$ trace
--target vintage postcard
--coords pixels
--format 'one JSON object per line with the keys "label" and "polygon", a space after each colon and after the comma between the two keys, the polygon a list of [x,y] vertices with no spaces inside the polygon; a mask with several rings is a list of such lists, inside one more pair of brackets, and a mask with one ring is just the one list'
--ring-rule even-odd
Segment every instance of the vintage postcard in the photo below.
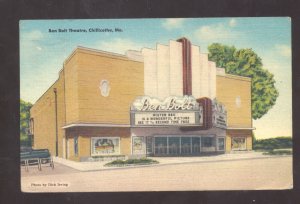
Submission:
{"label": "vintage postcard", "polygon": [[21,186],[23,192],[109,192],[132,191],[178,191],[293,189],[292,144],[291,19],[287,17],[267,18],[202,18],[138,19],[48,20],[20,20],[20,142],[20,156]]}

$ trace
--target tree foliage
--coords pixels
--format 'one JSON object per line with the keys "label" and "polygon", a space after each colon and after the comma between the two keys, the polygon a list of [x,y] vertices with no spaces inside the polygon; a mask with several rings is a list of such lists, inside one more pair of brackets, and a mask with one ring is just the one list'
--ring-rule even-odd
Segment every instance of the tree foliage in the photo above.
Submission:
{"label": "tree foliage", "polygon": [[224,45],[217,43],[213,43],[208,47],[209,53],[209,60],[216,62],[217,67],[221,67],[225,68],[226,73],[231,74],[248,77],[252,77],[252,82],[251,86],[252,94],[251,98],[252,106],[252,115],[253,119],[259,119],[270,110],[275,103],[277,98],[279,94],[275,86],[274,75],[267,70],[263,68],[262,59],[251,49],[243,49],[237,50],[234,46],[230,46]]}
{"label": "tree foliage", "polygon": [[20,99],[20,135],[21,139],[25,140],[26,139],[28,135],[27,136],[27,131],[25,131],[29,128],[30,110],[31,106],[32,108],[32,104],[29,102],[25,102],[24,100]]}

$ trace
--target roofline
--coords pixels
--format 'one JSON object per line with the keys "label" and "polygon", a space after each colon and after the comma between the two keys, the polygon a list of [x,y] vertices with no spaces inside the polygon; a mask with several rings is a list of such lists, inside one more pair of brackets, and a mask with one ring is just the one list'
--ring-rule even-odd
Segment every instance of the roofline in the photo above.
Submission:
{"label": "roofline", "polygon": [[225,75],[218,75],[217,73],[217,76],[229,78],[238,80],[242,80],[251,82],[252,80],[252,78],[250,77],[246,77],[237,75],[229,74],[225,73]]}

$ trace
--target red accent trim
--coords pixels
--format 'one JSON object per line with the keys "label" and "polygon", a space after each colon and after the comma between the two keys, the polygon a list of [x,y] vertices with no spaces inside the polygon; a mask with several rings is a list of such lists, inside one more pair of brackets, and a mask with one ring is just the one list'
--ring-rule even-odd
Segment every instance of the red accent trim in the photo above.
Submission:
{"label": "red accent trim", "polygon": [[199,104],[203,106],[203,129],[208,129],[212,128],[213,124],[212,123],[212,100],[206,97],[202,97],[204,98],[200,98],[196,100]]}
{"label": "red accent trim", "polygon": [[180,38],[182,39],[178,39],[177,41],[182,43],[182,51],[183,63],[182,67],[183,73],[183,95],[192,95],[192,76],[191,57],[191,44],[189,40],[185,38]]}

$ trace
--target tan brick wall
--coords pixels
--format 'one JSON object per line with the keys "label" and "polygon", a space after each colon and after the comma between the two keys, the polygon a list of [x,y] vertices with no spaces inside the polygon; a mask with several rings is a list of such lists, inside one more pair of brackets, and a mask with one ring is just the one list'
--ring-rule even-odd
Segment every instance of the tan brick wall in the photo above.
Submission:
{"label": "tan brick wall", "polygon": [[[227,122],[229,127],[252,127],[251,104],[251,80],[247,78],[230,75],[224,76],[217,76],[217,99],[224,104],[227,110]],[[240,108],[236,103],[236,97],[240,97],[241,101]]]}
{"label": "tan brick wall", "polygon": [[82,157],[86,157],[91,155],[91,141],[90,137],[86,136],[79,136],[79,156]]}
{"label": "tan brick wall", "polygon": [[226,137],[226,151],[228,154],[231,150],[231,139],[230,135],[227,134]]}
{"label": "tan brick wall", "polygon": [[120,151],[122,155],[130,155],[131,153],[131,138],[130,134],[126,136],[120,138],[121,142],[121,146],[120,149],[121,147]]}
{"label": "tan brick wall", "polygon": [[252,136],[248,136],[247,139],[246,143],[247,147],[247,150],[252,150]]}
{"label": "tan brick wall", "polygon": [[[129,60],[125,57],[121,57],[91,52],[79,49],[76,55],[78,63],[78,87],[79,109],[79,121],[88,122],[104,123],[123,124],[130,124],[130,106],[136,97],[139,96],[144,95],[144,78],[143,63]],[[102,96],[99,87],[101,80],[108,80],[110,85],[110,93],[108,97]]]}
{"label": "tan brick wall", "polygon": [[64,93],[64,73],[60,71],[59,79],[39,98],[30,111],[30,115],[34,120],[34,148],[48,148],[53,156],[55,156],[56,150],[55,152],[56,146],[55,142],[56,140],[55,103],[55,99],[54,88],[58,89],[57,90],[57,102],[58,136],[58,153],[61,158],[63,155],[63,144],[62,139],[64,136],[64,130],[60,128],[65,124],[65,116]]}
{"label": "tan brick wall", "polygon": [[76,51],[64,62],[65,82],[65,90],[66,110],[66,124],[74,123],[75,122],[79,120],[79,113],[78,92],[78,81],[77,54],[76,56],[77,51]]}

